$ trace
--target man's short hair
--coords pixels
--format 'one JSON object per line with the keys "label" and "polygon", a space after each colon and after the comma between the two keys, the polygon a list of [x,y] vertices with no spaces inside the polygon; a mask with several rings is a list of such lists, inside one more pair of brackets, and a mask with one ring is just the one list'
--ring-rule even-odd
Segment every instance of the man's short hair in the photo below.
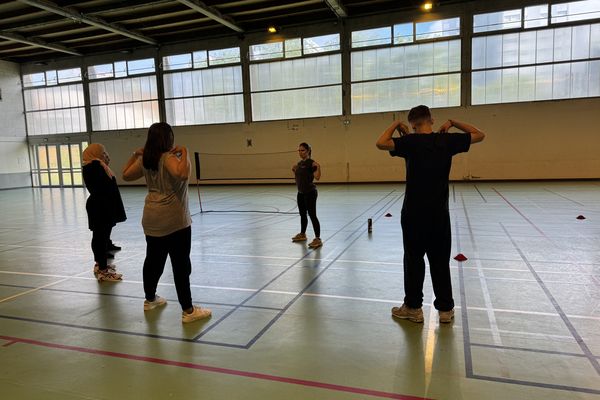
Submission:
{"label": "man's short hair", "polygon": [[408,116],[407,118],[409,122],[415,122],[426,119],[431,119],[431,113],[429,107],[428,107],[424,105],[420,105],[413,108],[409,111]]}

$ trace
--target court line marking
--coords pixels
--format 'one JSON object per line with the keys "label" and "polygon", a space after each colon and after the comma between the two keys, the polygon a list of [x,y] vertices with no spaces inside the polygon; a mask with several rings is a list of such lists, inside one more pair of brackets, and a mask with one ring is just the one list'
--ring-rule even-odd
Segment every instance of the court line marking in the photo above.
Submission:
{"label": "court line marking", "polygon": [[537,382],[528,381],[506,378],[495,377],[482,375],[473,375],[469,378],[480,380],[502,383],[514,384],[534,387],[568,391],[595,394],[600,394],[600,390],[588,388],[584,388],[565,385],[552,384]]}
{"label": "court line marking", "polygon": [[[560,355],[576,357],[585,358],[585,354],[579,353],[566,352],[549,350],[539,349],[532,349],[520,347],[510,346],[500,346],[488,344],[478,343],[471,343],[472,346],[488,348],[497,349],[530,352],[546,354],[555,355]],[[600,358],[598,355],[597,358]]]}
{"label": "court line marking", "polygon": [[596,371],[599,376],[600,374],[600,364],[591,351],[569,319],[563,311],[558,302],[554,297],[543,281],[536,272],[534,268],[530,265],[525,255],[519,247],[508,231],[500,221],[500,224],[511,242],[527,265],[533,275],[538,282],[539,285],[546,295],[551,304],[552,304],[575,340],[578,344]]}
{"label": "court line marking", "polygon": [[423,397],[417,397],[395,393],[329,383],[268,374],[212,366],[204,364],[199,364],[145,356],[95,349],[91,348],[60,344],[16,337],[0,335],[1,339],[42,347],[71,351],[109,357],[149,363],[191,369],[218,374],[248,378],[258,380],[291,384],[340,392],[366,395],[373,397],[407,400],[430,400]]}
{"label": "court line marking", "polygon": [[569,201],[577,204],[583,207],[586,207],[586,205],[579,202],[571,199],[565,196],[553,191],[546,188],[544,188],[544,190],[553,194]]}
{"label": "court line marking", "polygon": [[473,184],[475,185],[473,185],[476,190],[477,191],[479,195],[486,204],[487,202],[487,201],[483,195],[478,188],[477,185]]}
{"label": "court line marking", "polygon": [[0,304],[14,299],[28,294],[33,293],[38,291],[55,285],[61,283],[88,272],[87,270],[79,273],[73,276],[69,276],[63,279],[53,282],[37,287],[18,293],[17,294],[0,299]]}
{"label": "court line marking", "polygon": [[[249,301],[286,273],[296,265],[304,260],[311,254],[315,252],[315,250],[311,249],[288,267],[275,276],[239,304],[242,305]],[[357,216],[325,240],[323,242],[325,243],[338,234],[345,228],[353,223],[362,216],[379,203],[383,201],[394,193],[396,190],[394,189],[378,200]],[[213,329],[237,310],[237,308],[235,308],[227,313],[219,319],[210,325],[193,339],[198,339],[210,332]]]}
{"label": "court line marking", "polygon": [[[461,319],[463,335],[464,360],[465,364],[465,373],[467,378],[470,378],[473,374],[473,364],[471,348],[470,331],[468,316],[468,311],[463,269],[458,267],[459,283],[459,290],[461,302]],[[461,254],[461,244],[460,235],[456,235],[456,240],[457,252]],[[455,231],[458,232],[459,228],[457,220],[455,223]],[[463,262],[458,260],[458,265],[461,266]]]}

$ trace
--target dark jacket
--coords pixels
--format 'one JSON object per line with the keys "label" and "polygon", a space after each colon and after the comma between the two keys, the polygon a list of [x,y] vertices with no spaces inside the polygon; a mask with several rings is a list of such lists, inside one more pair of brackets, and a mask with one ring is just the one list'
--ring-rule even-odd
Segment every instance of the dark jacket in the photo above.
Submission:
{"label": "dark jacket", "polygon": [[102,166],[99,161],[94,161],[82,167],[83,179],[86,187],[90,194],[87,200],[86,207],[88,218],[89,229],[92,230],[99,228],[113,227],[116,223],[126,221],[126,216],[124,207],[115,177],[110,178]]}

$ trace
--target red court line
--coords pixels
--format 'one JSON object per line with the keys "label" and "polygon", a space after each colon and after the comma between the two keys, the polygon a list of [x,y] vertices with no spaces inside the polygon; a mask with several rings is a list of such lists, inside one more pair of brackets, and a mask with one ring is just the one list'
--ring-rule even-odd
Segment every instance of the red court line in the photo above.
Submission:
{"label": "red court line", "polygon": [[372,390],[361,388],[300,379],[279,376],[211,366],[165,359],[122,353],[108,351],[75,346],[65,345],[29,339],[0,335],[0,338],[15,343],[24,343],[32,345],[92,354],[151,363],[205,371],[223,374],[291,384],[343,392],[359,394],[382,398],[406,400],[431,400],[431,399],[381,391]]}

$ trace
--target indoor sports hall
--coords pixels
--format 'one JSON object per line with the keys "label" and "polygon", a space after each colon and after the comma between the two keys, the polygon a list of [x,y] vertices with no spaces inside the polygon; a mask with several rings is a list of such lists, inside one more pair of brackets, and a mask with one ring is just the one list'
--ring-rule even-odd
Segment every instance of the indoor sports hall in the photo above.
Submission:
{"label": "indoor sports hall", "polygon": [[[6,399],[596,399],[600,398],[600,0],[555,1],[373,0],[149,0],[13,0],[0,3],[0,398]],[[392,316],[391,310],[404,304],[406,251],[401,217],[407,194],[407,163],[378,148],[380,135],[400,121],[410,127],[408,111],[419,104],[430,107],[435,133],[448,122],[455,134],[463,122],[485,133],[485,139],[453,157],[446,194],[451,241],[449,266],[455,312],[451,322],[441,323],[426,257],[421,323]],[[184,181],[191,225],[189,289],[195,305],[212,310],[212,316],[187,323],[171,262],[168,258],[155,294],[167,301],[147,308],[147,197],[147,179],[124,179],[123,168],[136,162],[144,166],[150,126],[168,122],[175,138],[169,156],[190,167]],[[108,157],[92,161],[117,185],[127,219],[112,226],[111,279],[100,279],[90,220],[89,148],[102,143]],[[302,229],[299,172],[304,150],[311,152],[320,235],[311,219]],[[419,225],[431,220],[427,212],[413,216]],[[306,229],[306,239],[292,241],[300,231]]]}

